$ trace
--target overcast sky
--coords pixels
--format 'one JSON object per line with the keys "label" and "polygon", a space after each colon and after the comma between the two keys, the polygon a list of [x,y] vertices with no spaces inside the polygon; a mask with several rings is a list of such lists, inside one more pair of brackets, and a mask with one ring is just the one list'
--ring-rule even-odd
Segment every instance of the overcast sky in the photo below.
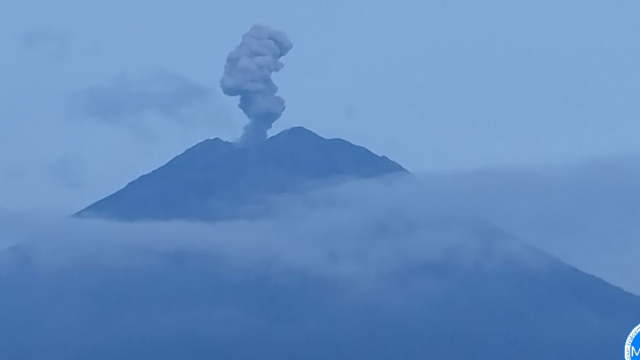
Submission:
{"label": "overcast sky", "polygon": [[44,209],[59,212],[73,212],[110,193],[204,138],[237,139],[246,120],[233,99],[222,96],[218,85],[227,53],[236,47],[242,35],[256,22],[286,31],[295,47],[283,60],[285,67],[275,78],[288,107],[273,131],[300,124],[324,136],[345,138],[394,159],[412,171],[436,171],[516,164],[571,162],[586,158],[639,152],[640,114],[640,1],[541,0],[531,1],[311,0],[125,0],[93,1],[69,0],[1,0],[0,9],[0,207],[11,210]]}

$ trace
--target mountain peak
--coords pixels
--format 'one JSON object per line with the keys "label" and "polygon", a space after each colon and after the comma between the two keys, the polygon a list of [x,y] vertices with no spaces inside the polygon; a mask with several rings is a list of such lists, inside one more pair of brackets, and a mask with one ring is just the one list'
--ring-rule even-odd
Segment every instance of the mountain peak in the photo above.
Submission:
{"label": "mountain peak", "polygon": [[121,190],[93,204],[75,215],[83,217],[99,217],[125,221],[186,219],[209,220],[219,220],[242,217],[247,208],[254,208],[262,204],[271,196],[308,189],[309,185],[319,186],[325,183],[375,177],[395,173],[408,173],[403,167],[385,157],[377,155],[364,148],[340,139],[326,139],[302,127],[294,127],[269,138],[265,141],[250,147],[241,147],[218,138],[205,140],[193,146],[161,167],[131,182]]}
{"label": "mountain peak", "polygon": [[296,126],[282,131],[279,133],[269,138],[268,140],[275,141],[281,141],[284,139],[294,139],[297,141],[303,140],[312,141],[320,141],[325,139],[312,131],[300,126]]}

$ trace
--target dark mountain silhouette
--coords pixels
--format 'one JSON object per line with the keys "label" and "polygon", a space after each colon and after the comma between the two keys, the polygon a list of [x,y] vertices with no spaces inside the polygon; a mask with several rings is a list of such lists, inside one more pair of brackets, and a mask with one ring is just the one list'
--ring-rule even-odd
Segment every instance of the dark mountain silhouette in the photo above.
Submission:
{"label": "dark mountain silhouette", "polygon": [[81,217],[97,217],[124,221],[185,219],[196,220],[217,220],[256,216],[270,196],[307,189],[315,185],[338,182],[349,179],[363,179],[395,173],[408,173],[401,166],[385,157],[376,155],[364,148],[340,139],[326,139],[302,127],[296,127],[283,131],[257,146],[240,147],[217,138],[199,143],[173,159],[163,166],[133,181],[119,191],[93,204],[75,215]]}

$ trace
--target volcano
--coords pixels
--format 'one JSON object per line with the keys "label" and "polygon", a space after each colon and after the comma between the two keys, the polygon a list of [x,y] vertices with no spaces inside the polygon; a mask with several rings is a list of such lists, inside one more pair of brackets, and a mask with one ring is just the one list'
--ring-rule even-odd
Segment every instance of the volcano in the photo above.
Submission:
{"label": "volcano", "polygon": [[407,170],[395,162],[383,156],[379,156],[364,148],[341,139],[326,139],[302,127],[295,127],[284,131],[254,146],[244,147],[217,138],[203,141],[182,153],[163,166],[133,181],[117,192],[91,205],[77,213],[75,217],[95,217],[123,221],[158,220],[199,220],[210,221],[259,216],[271,197],[279,194],[304,191],[324,185],[395,174],[408,174]]}
{"label": "volcano", "polygon": [[[351,268],[347,259],[381,258],[406,243],[439,244],[447,251],[443,259],[425,259],[415,263],[404,261],[372,290],[362,294],[339,281],[321,277],[295,268],[273,274],[257,271],[228,278],[222,255],[181,252],[157,258],[153,269],[131,267],[116,273],[61,273],[55,285],[43,293],[32,291],[32,274],[22,275],[24,253],[16,250],[10,257],[16,265],[20,292],[1,311],[0,334],[13,334],[7,330],[35,317],[23,304],[36,304],[35,308],[46,308],[51,297],[66,305],[73,299],[85,299],[87,309],[80,318],[91,324],[116,323],[103,331],[104,347],[90,344],[75,353],[92,355],[60,358],[129,359],[147,358],[234,359],[501,359],[609,359],[621,354],[625,337],[640,318],[640,299],[530,246],[484,220],[440,216],[445,210],[417,211],[411,217],[383,206],[388,211],[355,225],[349,217],[339,217],[321,243],[337,244],[335,248],[314,248],[306,252],[326,262],[337,273]],[[268,202],[279,195],[303,193],[319,187],[360,179],[409,175],[408,171],[390,159],[340,139],[326,139],[298,126],[280,133],[252,147],[242,147],[216,138],[201,142],[154,171],[129,183],[126,187],[77,213],[75,217],[95,217],[121,221],[168,220],[193,220],[215,222],[220,220],[258,218],[269,212]],[[150,318],[137,325],[127,319],[140,319],[140,303],[148,304],[165,318],[184,319],[185,313],[194,315],[154,334],[155,313],[146,313]],[[216,325],[210,314],[221,309],[234,315]],[[291,229],[314,228],[315,222],[301,219]],[[34,352],[33,341],[22,341],[24,354]],[[15,283],[0,281],[0,295]],[[474,254],[467,262],[454,260],[463,254]],[[311,234],[304,233],[294,238],[302,242]],[[109,298],[126,293],[112,305]],[[236,329],[231,335],[225,335],[228,327]],[[225,336],[216,329],[223,323]],[[249,227],[253,222],[244,222],[237,226]],[[178,295],[185,303],[174,301]],[[263,241],[261,232],[254,236]]]}

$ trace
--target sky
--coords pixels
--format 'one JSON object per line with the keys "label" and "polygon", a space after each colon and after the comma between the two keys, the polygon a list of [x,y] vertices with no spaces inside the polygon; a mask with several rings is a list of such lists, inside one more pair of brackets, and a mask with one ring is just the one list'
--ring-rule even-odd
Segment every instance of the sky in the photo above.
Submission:
{"label": "sky", "polygon": [[640,78],[640,3],[630,0],[613,2],[593,1],[436,1],[242,0],[230,2],[198,0],[127,0],[93,1],[3,0],[0,7],[0,207],[16,211],[47,211],[59,214],[72,213],[113,192],[201,140],[209,138],[237,139],[246,121],[234,98],[225,97],[218,86],[226,58],[252,24],[261,23],[286,32],[295,47],[282,60],[286,67],[273,77],[288,107],[271,133],[299,124],[327,137],[341,137],[389,157],[415,172],[435,172],[511,165],[554,164],[639,152]]}

